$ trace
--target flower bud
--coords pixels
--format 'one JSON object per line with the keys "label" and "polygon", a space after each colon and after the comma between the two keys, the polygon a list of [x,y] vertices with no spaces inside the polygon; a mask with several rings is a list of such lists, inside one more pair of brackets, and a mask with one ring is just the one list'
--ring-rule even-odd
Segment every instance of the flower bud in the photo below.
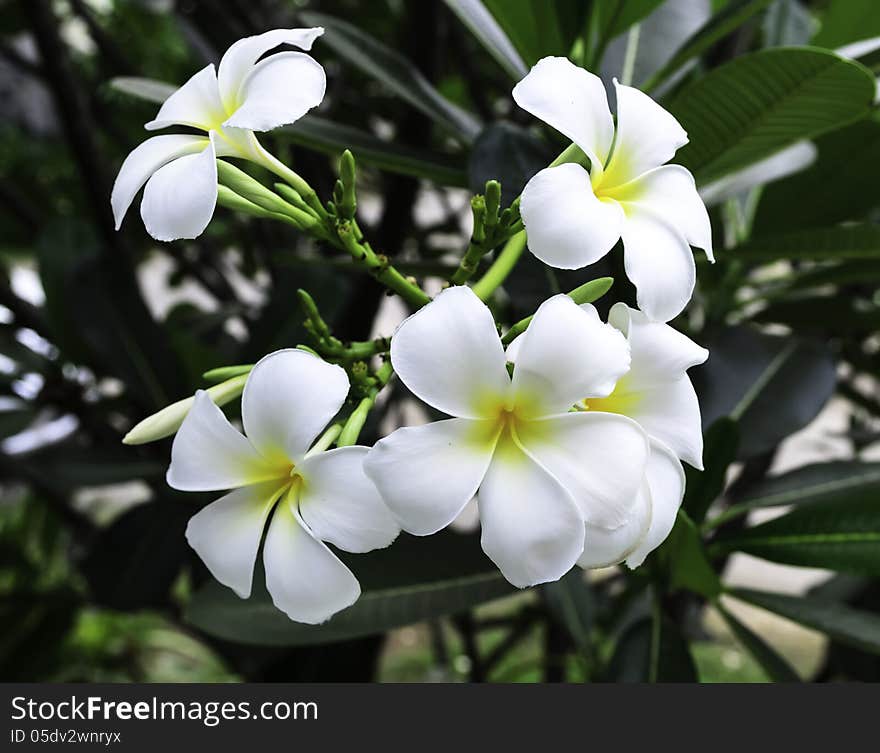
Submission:
{"label": "flower bud", "polygon": [[[194,402],[194,396],[176,402],[144,419],[131,429],[122,440],[124,444],[131,445],[144,444],[167,437],[175,433],[184,421]],[[219,406],[225,405],[242,394],[248,374],[243,374],[211,387],[206,390],[214,403]]]}

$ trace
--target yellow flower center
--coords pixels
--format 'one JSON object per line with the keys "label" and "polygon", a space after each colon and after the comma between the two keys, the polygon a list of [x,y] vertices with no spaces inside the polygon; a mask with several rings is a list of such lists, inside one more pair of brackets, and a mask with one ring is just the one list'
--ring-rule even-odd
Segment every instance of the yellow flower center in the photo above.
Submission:
{"label": "yellow flower center", "polygon": [[629,375],[627,374],[620,378],[611,394],[603,398],[584,398],[579,405],[583,410],[606,412],[630,416],[642,400],[642,395],[638,391],[634,391],[629,383]]}

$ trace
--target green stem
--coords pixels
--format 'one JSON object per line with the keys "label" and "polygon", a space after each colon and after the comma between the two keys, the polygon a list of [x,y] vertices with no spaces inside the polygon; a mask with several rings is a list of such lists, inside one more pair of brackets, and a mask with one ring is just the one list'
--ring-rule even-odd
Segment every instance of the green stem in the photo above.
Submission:
{"label": "green stem", "polygon": [[390,379],[393,373],[391,362],[387,360],[375,374],[376,383],[370,390],[368,395],[361,400],[344,425],[337,441],[337,447],[350,446],[356,444],[369,414],[374,405],[377,396]]}
{"label": "green stem", "polygon": [[337,235],[344,249],[350,253],[353,259],[359,266],[367,271],[379,282],[395,292],[415,308],[419,308],[428,303],[431,299],[420,287],[405,277],[394,267],[390,263],[387,257],[375,253],[369,245],[359,240],[360,234],[354,222],[344,221],[337,224]]}
{"label": "green stem", "polygon": [[264,149],[261,149],[261,164],[290,185],[317,214],[322,219],[327,218],[327,213],[315,191],[304,179],[273,155]]}
{"label": "green stem", "polygon": [[324,433],[320,437],[306,455],[308,457],[327,450],[340,435],[343,429],[342,425],[338,423],[334,423],[326,429]]}
{"label": "green stem", "polygon": [[513,269],[526,247],[526,232],[522,231],[511,237],[493,263],[482,278],[474,284],[473,291],[481,300],[486,301],[504,281]]}

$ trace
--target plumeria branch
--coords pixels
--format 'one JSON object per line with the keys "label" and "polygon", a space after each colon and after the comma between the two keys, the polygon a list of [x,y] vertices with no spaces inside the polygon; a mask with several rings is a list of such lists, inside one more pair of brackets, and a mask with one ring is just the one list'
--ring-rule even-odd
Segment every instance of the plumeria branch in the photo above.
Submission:
{"label": "plumeria branch", "polygon": [[308,292],[300,288],[297,292],[301,308],[306,316],[305,326],[316,342],[315,350],[327,360],[346,363],[366,360],[376,355],[389,352],[390,340],[386,338],[377,338],[373,340],[346,343],[333,336],[329,327],[321,315],[316,304]]}
{"label": "plumeria branch", "polygon": [[501,183],[495,180],[486,181],[484,194],[474,196],[470,202],[473,216],[473,229],[469,244],[458,267],[449,279],[452,284],[463,284],[469,280],[476,271],[482,258],[514,235],[522,230],[522,223],[519,217],[518,200],[499,213],[501,196]]}
{"label": "plumeria branch", "polygon": [[[362,398],[346,422],[336,443],[338,447],[350,446],[356,444],[370,412],[374,406],[377,397],[381,391],[387,384],[394,372],[390,361],[386,361],[372,376],[364,376],[361,384],[366,387],[367,394]],[[366,372],[366,364],[361,363],[362,369],[353,369],[353,378],[357,384],[357,371]]]}

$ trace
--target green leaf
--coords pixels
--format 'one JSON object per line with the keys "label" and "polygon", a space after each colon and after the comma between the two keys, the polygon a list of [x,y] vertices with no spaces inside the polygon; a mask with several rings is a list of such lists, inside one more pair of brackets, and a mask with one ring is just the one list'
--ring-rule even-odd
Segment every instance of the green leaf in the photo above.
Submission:
{"label": "green leaf", "polygon": [[323,26],[326,31],[321,40],[341,57],[378,81],[443,127],[469,144],[480,131],[481,125],[476,117],[444,98],[430,82],[405,58],[396,51],[346,21],[322,14],[310,11],[299,14],[308,26]]}
{"label": "green leaf", "polygon": [[793,621],[826,634],[844,644],[853,646],[872,653],[880,654],[880,616],[852,608],[837,602],[797,597],[748,589],[738,588],[729,590],[730,595],[754,605],[775,613]]}
{"label": "green leaf", "polygon": [[739,458],[746,458],[768,451],[790,434],[802,428],[814,418],[834,391],[836,382],[835,364],[826,346],[818,342],[764,334],[748,327],[734,327],[723,331],[709,343],[710,357],[704,365],[691,372],[700,403],[704,426],[709,426],[722,416],[738,418],[740,433]]}
{"label": "green leaf", "polygon": [[805,466],[781,475],[766,478],[751,488],[747,496],[719,517],[725,520],[740,516],[753,509],[787,505],[815,504],[842,505],[864,498],[876,497],[880,491],[880,463],[867,463],[855,461],[836,461]]}
{"label": "green leaf", "polygon": [[718,575],[708,561],[701,537],[694,524],[683,510],[680,509],[673,529],[666,540],[657,551],[657,556],[664,565],[668,576],[668,589],[672,592],[681,589],[687,589],[713,600],[721,591],[722,587]]}
{"label": "green leaf", "polygon": [[580,568],[576,567],[558,581],[544,585],[542,589],[548,608],[555,618],[567,631],[575,644],[583,650],[590,644],[590,633],[596,617],[597,605],[590,585],[585,579],[585,574]]}
{"label": "green leaf", "polygon": [[593,7],[593,18],[594,26],[591,30],[595,33],[602,46],[612,39],[625,32],[632,26],[638,23],[657,8],[664,0],[594,0]]}
{"label": "green leaf", "polygon": [[856,493],[850,492],[846,501],[836,498],[824,503],[802,504],[790,512],[767,522],[726,536],[722,534],[713,543],[710,549],[711,554],[723,554],[738,551],[780,563],[869,575],[880,575],[880,483],[861,485]]}
{"label": "green leaf", "polygon": [[818,295],[774,301],[750,317],[757,322],[770,322],[786,324],[802,333],[813,333],[823,335],[837,334],[856,337],[867,336],[880,329],[880,307],[860,297],[852,297],[836,295]]}
{"label": "green leaf", "polygon": [[396,627],[461,611],[510,593],[514,590],[481,551],[478,538],[445,531],[428,538],[417,538],[403,534],[390,548],[363,555],[339,554],[361,582],[362,594],[357,602],[322,625],[310,626],[293,622],[273,606],[265,589],[262,571],[255,572],[253,596],[242,601],[230,590],[213,581],[198,591],[186,609],[186,621],[210,634],[223,639],[247,644],[284,646],[317,644],[384,632]]}
{"label": "green leaf", "polygon": [[690,143],[677,153],[677,160],[693,172],[698,184],[704,184],[732,171],[758,161],[799,140],[812,138],[861,118],[868,113],[873,103],[875,88],[874,78],[862,65],[842,59],[831,52],[809,48],[774,48],[743,55],[709,73],[681,91],[667,107],[689,133]]}
{"label": "green leaf", "polygon": [[354,153],[359,164],[371,165],[390,172],[424,178],[443,185],[467,187],[468,183],[466,171],[460,157],[387,142],[370,133],[354,127],[337,123],[315,115],[307,115],[294,124],[277,130],[278,135],[285,135],[293,142],[314,150],[336,156],[348,148]]}
{"label": "green leaf", "polygon": [[876,0],[829,0],[820,18],[820,28],[813,40],[814,45],[835,48],[850,42],[880,35],[880,17],[877,13]]}
{"label": "green leaf", "polygon": [[532,66],[540,59],[549,55],[567,55],[574,40],[583,27],[582,16],[585,10],[583,3],[561,0],[551,3],[544,0],[483,0],[485,4],[518,51],[527,66]]}
{"label": "green leaf", "polygon": [[739,446],[739,430],[736,422],[729,418],[723,417],[716,420],[704,434],[704,471],[699,471],[688,465],[684,467],[687,479],[685,494],[682,507],[697,524],[703,520],[710,506],[723,491],[728,467],[735,461]]}
{"label": "green leaf", "polygon": [[880,280],[880,257],[876,260],[859,260],[847,262],[840,264],[824,264],[801,270],[786,276],[785,285],[788,290],[802,290],[822,286],[861,283],[874,283]]}
{"label": "green leaf", "polygon": [[774,0],[768,8],[763,21],[762,26],[765,47],[777,47],[801,45],[807,45],[818,27],[818,23],[811,12],[798,0]]}
{"label": "green leaf", "polygon": [[667,682],[698,682],[698,674],[687,642],[675,625],[666,617],[658,619],[645,618],[634,623],[620,637],[608,666],[605,678],[609,682],[626,683]]}
{"label": "green leaf", "polygon": [[514,81],[518,81],[528,73],[528,68],[507,35],[481,0],[444,0],[449,7]]}
{"label": "green leaf", "polygon": [[759,636],[719,603],[715,603],[716,607],[733,634],[740,643],[759,664],[771,681],[777,683],[799,683],[801,679],[789,663]]}
{"label": "green leaf", "polygon": [[[639,27],[638,45],[635,50],[632,80],[638,88],[644,88],[644,82],[671,60],[674,55],[712,16],[712,5],[710,0],[667,0],[641,21]],[[622,74],[629,45],[629,34],[624,34],[611,41],[601,60],[601,71],[603,79],[608,80]],[[688,66],[680,68],[675,75],[667,79],[662,88],[666,88],[687,71]]]}
{"label": "green leaf", "polygon": [[849,259],[880,259],[880,227],[872,224],[854,224],[760,237],[750,240],[730,251],[731,257],[752,261],[771,261],[780,259],[793,260],[816,260],[823,261]]}
{"label": "green leaf", "polygon": [[163,104],[167,98],[180,87],[166,82],[153,79],[138,77],[115,77],[109,81],[109,85],[113,90],[151,102]]}
{"label": "green leaf", "polygon": [[861,220],[880,203],[880,185],[876,178],[880,170],[880,122],[871,117],[825,135],[815,141],[819,156],[812,166],[765,189],[761,196],[753,226],[753,236],[759,237],[778,232],[828,227],[840,222]]}
{"label": "green leaf", "polygon": [[553,160],[553,150],[521,126],[502,121],[488,125],[481,133],[473,145],[469,158],[468,171],[471,191],[482,193],[487,180],[494,179],[500,181],[502,189],[502,205],[507,206],[519,195],[530,178]]}
{"label": "green leaf", "polygon": [[665,81],[688,61],[704,53],[713,45],[736,29],[751,17],[769,5],[772,0],[732,0],[721,11],[714,15],[692,36],[683,44],[678,49],[669,61],[641,86],[646,91],[651,91]]}

